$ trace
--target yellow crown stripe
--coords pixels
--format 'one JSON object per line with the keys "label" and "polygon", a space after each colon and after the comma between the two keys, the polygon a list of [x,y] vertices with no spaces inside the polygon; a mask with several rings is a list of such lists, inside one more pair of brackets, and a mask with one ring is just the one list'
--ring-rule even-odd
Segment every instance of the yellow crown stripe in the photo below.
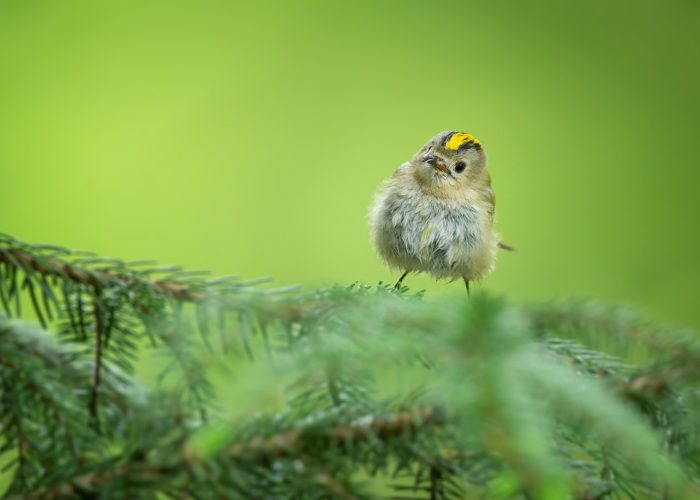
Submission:
{"label": "yellow crown stripe", "polygon": [[474,138],[471,134],[468,134],[459,132],[452,135],[449,140],[445,144],[446,149],[457,150],[462,145],[472,141],[476,144],[479,144],[479,141]]}

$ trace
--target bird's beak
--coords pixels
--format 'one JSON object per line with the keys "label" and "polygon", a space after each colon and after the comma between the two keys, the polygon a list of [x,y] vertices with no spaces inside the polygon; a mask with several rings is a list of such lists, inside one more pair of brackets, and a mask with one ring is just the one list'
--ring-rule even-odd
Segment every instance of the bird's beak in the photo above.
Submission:
{"label": "bird's beak", "polygon": [[436,157],[432,156],[430,157],[426,157],[425,160],[430,166],[439,170],[451,176],[452,175],[450,171],[445,164]]}

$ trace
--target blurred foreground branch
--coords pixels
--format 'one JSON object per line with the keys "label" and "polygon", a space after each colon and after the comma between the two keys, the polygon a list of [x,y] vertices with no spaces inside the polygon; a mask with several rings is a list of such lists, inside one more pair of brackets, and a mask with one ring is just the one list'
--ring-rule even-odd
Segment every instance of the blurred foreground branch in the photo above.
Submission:
{"label": "blurred foreground branch", "polygon": [[[182,498],[375,498],[383,496],[421,498],[495,497],[500,498],[691,498],[699,495],[700,343],[688,332],[655,327],[629,311],[592,304],[555,303],[523,308],[483,294],[435,303],[383,285],[335,287],[304,294],[262,289],[231,276],[212,280],[176,267],[96,258],[49,245],[30,245],[2,236],[0,246],[0,374],[0,462],[8,498]],[[25,322],[36,317],[45,330],[36,330]]]}

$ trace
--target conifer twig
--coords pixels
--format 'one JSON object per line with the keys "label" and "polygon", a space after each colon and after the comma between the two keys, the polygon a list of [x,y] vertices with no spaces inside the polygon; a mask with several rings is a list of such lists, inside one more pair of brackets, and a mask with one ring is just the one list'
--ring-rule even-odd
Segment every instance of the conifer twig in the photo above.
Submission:
{"label": "conifer twig", "polygon": [[[100,290],[105,288],[108,281],[133,282],[136,277],[103,270],[89,271],[66,261],[54,258],[39,257],[23,250],[13,249],[6,252],[0,252],[0,262],[7,263],[13,265],[18,264],[24,269],[29,268],[43,275],[56,276],[62,278]],[[203,299],[205,295],[202,291],[194,289],[176,281],[150,280],[142,280],[157,288],[162,292],[180,301],[189,302]]]}
{"label": "conifer twig", "polygon": [[30,379],[23,374],[22,370],[0,353],[0,363],[16,373],[22,375],[26,385],[42,402],[49,411],[59,427],[63,432],[68,449],[75,454],[75,449],[72,436],[68,428],[61,417],[59,412],[54,403],[48,395]]}
{"label": "conifer twig", "polygon": [[[100,429],[98,413],[98,403],[102,363],[102,348],[104,332],[102,314],[99,308],[98,298],[93,303],[96,328],[95,358],[94,367],[93,382],[91,388],[90,398],[88,403],[91,421],[91,424],[98,433]],[[100,290],[96,288],[95,291],[97,298],[100,294]]]}
{"label": "conifer twig", "polygon": [[104,471],[92,474],[87,474],[74,478],[70,481],[56,485],[47,489],[39,490],[24,494],[7,497],[6,500],[43,500],[50,499],[55,500],[73,498],[77,495],[80,498],[96,498],[92,495],[85,494],[93,489],[116,479],[129,477],[135,471],[141,474],[155,476],[177,473],[178,469],[171,467],[161,467],[157,466],[136,468],[122,466],[112,468]]}
{"label": "conifer twig", "polygon": [[[353,442],[364,441],[373,436],[381,440],[407,432],[415,432],[429,424],[443,424],[444,420],[442,414],[433,407],[428,406],[412,410],[403,411],[383,419],[373,419],[367,424],[353,423],[336,426],[323,436],[327,445],[343,447]],[[259,455],[272,456],[284,456],[302,451],[308,444],[304,439],[303,429],[296,429],[264,438],[256,438],[250,441],[233,445],[229,450],[229,454],[233,456]]]}

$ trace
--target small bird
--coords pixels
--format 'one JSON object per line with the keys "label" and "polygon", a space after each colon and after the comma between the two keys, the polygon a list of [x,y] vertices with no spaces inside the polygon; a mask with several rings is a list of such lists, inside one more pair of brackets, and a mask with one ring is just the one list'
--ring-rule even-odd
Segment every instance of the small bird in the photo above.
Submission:
{"label": "small bird", "polygon": [[435,136],[418,151],[410,161],[400,166],[378,191],[369,213],[371,241],[380,258],[391,268],[403,272],[394,288],[398,288],[409,272],[427,272],[436,278],[464,279],[468,294],[470,281],[481,279],[493,270],[498,249],[514,250],[500,241],[500,235],[493,230],[495,198],[487,168],[487,156],[481,143],[469,133],[446,131]]}

